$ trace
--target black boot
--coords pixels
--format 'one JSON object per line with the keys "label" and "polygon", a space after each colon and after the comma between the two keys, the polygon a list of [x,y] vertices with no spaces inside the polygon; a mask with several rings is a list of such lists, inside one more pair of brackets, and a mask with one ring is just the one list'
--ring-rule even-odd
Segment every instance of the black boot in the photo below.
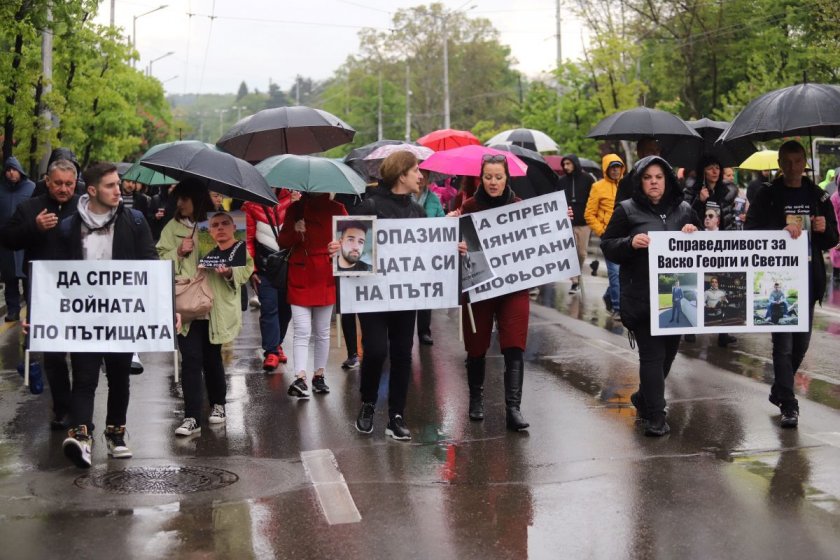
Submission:
{"label": "black boot", "polygon": [[482,355],[481,357],[467,359],[467,372],[469,391],[469,416],[471,420],[480,421],[484,419],[483,386],[485,375],[485,359]]}
{"label": "black boot", "polygon": [[506,414],[506,421],[507,429],[513,431],[521,431],[526,429],[530,426],[524,419],[520,411],[524,373],[524,364],[522,360],[506,360],[506,365],[504,375]]}

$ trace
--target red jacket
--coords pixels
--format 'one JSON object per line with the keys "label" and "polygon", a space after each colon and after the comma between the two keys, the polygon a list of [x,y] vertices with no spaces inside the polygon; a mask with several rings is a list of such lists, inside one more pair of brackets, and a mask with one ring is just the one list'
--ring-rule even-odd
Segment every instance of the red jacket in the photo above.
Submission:
{"label": "red jacket", "polygon": [[[276,250],[278,246],[276,240],[269,224],[264,205],[252,202],[245,202],[241,208],[244,212],[246,217],[246,243],[248,251],[254,261],[256,271],[258,270],[256,254],[256,245],[259,237],[268,248]],[[278,204],[272,208],[272,221],[277,229],[281,228],[285,217],[286,211],[292,202],[290,190],[280,189],[278,199]],[[274,240],[273,246],[269,241]]]}
{"label": "red jacket", "polygon": [[[287,292],[287,302],[293,305],[309,307],[331,305],[335,303],[336,296],[335,282],[332,271],[332,264],[327,247],[333,237],[332,224],[332,216],[346,216],[347,212],[342,204],[330,200],[327,195],[313,196],[304,195],[302,199],[292,204],[288,209],[278,240],[281,247],[292,247],[288,269]],[[305,220],[306,232],[302,234],[294,230],[295,222],[301,219]]]}

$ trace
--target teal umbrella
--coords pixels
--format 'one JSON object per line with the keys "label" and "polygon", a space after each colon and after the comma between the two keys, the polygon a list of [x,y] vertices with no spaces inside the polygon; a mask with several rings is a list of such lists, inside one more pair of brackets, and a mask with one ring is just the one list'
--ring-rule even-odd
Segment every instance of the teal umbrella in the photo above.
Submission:
{"label": "teal umbrella", "polygon": [[269,157],[255,166],[271,186],[312,193],[342,193],[355,195],[364,194],[366,183],[352,168],[341,162],[326,158],[311,156],[286,154]]}
{"label": "teal umbrella", "polygon": [[188,144],[195,144],[215,148],[214,146],[193,140],[186,141],[177,141],[159,144],[150,148],[122,175],[122,179],[141,183],[148,186],[159,185],[170,185],[178,182],[178,180],[162,173],[140,165],[140,162],[152,155],[162,150],[171,146]]}

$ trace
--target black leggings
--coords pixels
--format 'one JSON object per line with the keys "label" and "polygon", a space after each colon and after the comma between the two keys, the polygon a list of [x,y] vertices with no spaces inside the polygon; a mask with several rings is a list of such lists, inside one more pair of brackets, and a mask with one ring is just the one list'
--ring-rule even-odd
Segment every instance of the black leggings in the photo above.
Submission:
{"label": "black leggings", "polygon": [[364,313],[358,315],[362,329],[363,360],[361,366],[361,393],[362,401],[368,403],[376,403],[385,359],[390,355],[389,404],[389,416],[404,414],[411,371],[412,356],[416,311],[394,311],[390,312]]}

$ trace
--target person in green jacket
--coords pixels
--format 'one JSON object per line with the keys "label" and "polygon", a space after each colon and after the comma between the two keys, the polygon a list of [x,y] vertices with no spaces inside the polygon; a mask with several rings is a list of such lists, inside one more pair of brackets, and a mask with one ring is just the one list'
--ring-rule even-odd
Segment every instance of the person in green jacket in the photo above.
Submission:
{"label": "person in green jacket", "polygon": [[[420,169],[423,179],[418,195],[412,195],[418,203],[424,208],[427,217],[445,217],[445,212],[438,196],[428,188],[429,171]],[[431,321],[431,310],[418,310],[417,317],[417,333],[420,343],[426,345],[433,345],[433,340],[430,327]]]}
{"label": "person in green jacket", "polygon": [[[176,435],[188,436],[201,432],[202,372],[211,409],[208,420],[209,424],[223,424],[226,420],[225,408],[226,390],[225,373],[221,355],[221,345],[233,341],[241,329],[241,287],[248,281],[254,269],[251,257],[246,254],[246,266],[222,267],[205,271],[213,297],[213,306],[207,315],[184,323],[178,335],[179,346],[182,357],[182,383],[185,405],[185,416],[182,423],[175,431]],[[176,276],[192,278],[199,274],[199,251],[196,224],[205,220],[212,203],[206,188],[198,181],[184,180],[172,191],[177,201],[176,215],[163,229],[157,248],[159,257],[173,261]],[[229,249],[235,242],[235,225],[230,214],[219,212],[210,219],[210,233],[219,249]]]}

